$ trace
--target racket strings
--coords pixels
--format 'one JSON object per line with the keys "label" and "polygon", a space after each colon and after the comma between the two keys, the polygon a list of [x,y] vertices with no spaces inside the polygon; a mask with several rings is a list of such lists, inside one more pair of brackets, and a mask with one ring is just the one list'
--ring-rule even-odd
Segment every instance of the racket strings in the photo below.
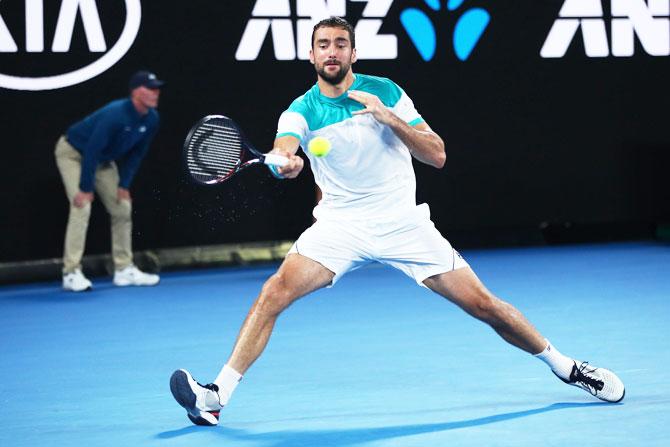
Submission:
{"label": "racket strings", "polygon": [[195,130],[188,145],[186,160],[187,166],[190,172],[196,179],[205,182],[230,175],[239,166],[243,149],[241,136],[237,128],[223,120],[218,119],[205,122]]}

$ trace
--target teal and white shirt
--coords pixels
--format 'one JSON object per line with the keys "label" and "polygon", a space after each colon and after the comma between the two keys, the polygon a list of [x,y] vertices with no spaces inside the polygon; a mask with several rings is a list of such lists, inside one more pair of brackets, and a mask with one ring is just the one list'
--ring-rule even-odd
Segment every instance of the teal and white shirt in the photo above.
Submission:
{"label": "teal and white shirt", "polygon": [[[346,92],[335,99],[322,95],[316,83],[310,90],[295,100],[279,119],[277,137],[292,135],[299,139],[301,147],[309,158],[314,177],[323,194],[314,214],[317,219],[328,216],[361,219],[391,217],[416,207],[416,182],[409,150],[388,126],[382,125],[371,114],[351,115],[353,111],[362,110],[364,106],[348,97]],[[413,126],[423,122],[412,101],[402,89],[391,80],[385,78],[356,74],[351,89],[368,92],[375,95],[401,119]],[[332,149],[326,157],[315,157],[306,150],[308,142],[319,135],[331,141]]]}

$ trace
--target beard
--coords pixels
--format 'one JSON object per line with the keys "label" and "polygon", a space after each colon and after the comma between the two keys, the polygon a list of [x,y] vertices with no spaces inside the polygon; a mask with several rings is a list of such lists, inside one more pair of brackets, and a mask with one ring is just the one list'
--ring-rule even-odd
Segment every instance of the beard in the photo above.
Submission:
{"label": "beard", "polygon": [[344,79],[346,75],[349,71],[351,64],[338,62],[339,70],[334,73],[330,73],[326,71],[326,64],[321,65],[321,66],[316,68],[317,74],[325,81],[332,85],[338,85]]}

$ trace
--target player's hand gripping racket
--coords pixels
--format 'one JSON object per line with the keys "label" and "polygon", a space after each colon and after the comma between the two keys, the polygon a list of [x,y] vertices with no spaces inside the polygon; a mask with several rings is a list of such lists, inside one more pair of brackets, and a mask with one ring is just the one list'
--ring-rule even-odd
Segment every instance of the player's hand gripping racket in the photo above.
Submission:
{"label": "player's hand gripping racket", "polygon": [[258,163],[276,167],[285,166],[289,162],[286,157],[274,154],[262,154],[251,145],[235,122],[230,118],[219,115],[209,115],[197,122],[188,133],[183,148],[186,167],[192,179],[199,183],[209,185],[220,183],[228,179],[234,174],[247,167]]}

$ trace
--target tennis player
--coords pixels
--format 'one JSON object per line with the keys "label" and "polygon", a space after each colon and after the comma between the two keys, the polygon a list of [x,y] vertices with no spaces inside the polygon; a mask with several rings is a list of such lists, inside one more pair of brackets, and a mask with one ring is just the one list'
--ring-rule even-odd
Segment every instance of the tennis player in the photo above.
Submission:
{"label": "tennis player", "polygon": [[171,391],[192,422],[199,425],[217,425],[221,408],[226,405],[243,375],[264,350],[279,315],[295,300],[320,288],[334,285],[345,273],[372,262],[381,262],[399,269],[417,282],[456,304],[472,316],[488,324],[506,341],[545,362],[560,380],[581,388],[604,401],[617,402],[624,398],[624,385],[613,372],[563,355],[542,336],[517,309],[489,292],[463,258],[437,230],[431,221],[427,204],[416,205],[412,158],[441,169],[446,159],[443,140],[433,131],[417,111],[408,95],[397,85],[388,79],[352,73],[352,64],[356,62],[355,36],[351,25],[343,19],[333,17],[320,22],[314,27],[310,60],[317,72],[317,84],[293,102],[279,118],[278,131],[272,152],[289,157],[290,163],[275,173],[286,178],[295,178],[303,168],[302,159],[294,154],[316,135],[329,139],[334,149],[327,157],[318,158],[307,152],[315,179],[324,195],[313,212],[317,221],[299,237],[277,271],[264,285],[242,327],[230,358],[212,384],[199,385],[186,370],[175,371],[170,380]]}

